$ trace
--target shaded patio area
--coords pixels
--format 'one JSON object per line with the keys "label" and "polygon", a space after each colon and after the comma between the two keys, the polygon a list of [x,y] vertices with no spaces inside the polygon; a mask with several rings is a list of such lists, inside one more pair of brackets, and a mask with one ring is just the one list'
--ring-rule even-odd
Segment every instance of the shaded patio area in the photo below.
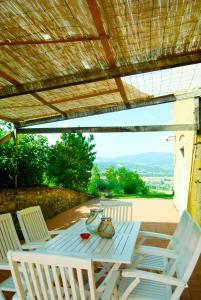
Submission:
{"label": "shaded patio area", "polygon": [[[161,232],[171,234],[174,232],[176,225],[179,220],[179,216],[178,213],[173,205],[171,200],[164,200],[156,199],[152,200],[148,199],[127,199],[124,201],[132,201],[134,206],[134,219],[142,222],[141,229],[150,231]],[[90,208],[99,206],[100,199],[93,199],[73,208],[66,211],[52,218],[47,221],[48,227],[50,229],[59,229],[65,228],[71,225],[78,220],[83,217],[89,212]],[[189,281],[189,287],[184,292],[181,299],[186,300],[197,300],[201,299],[201,257]],[[158,246],[165,246],[165,243],[160,241],[152,240],[147,243]],[[11,295],[7,295],[7,299],[11,299]]]}
{"label": "shaded patio area", "polygon": [[[47,190],[44,186],[44,199],[38,192],[39,203],[32,193],[33,202],[30,202],[26,194],[24,198],[20,192],[20,164],[24,170],[25,162],[21,162],[20,139],[20,135],[28,134],[73,133],[117,133],[174,132],[173,140],[174,146],[174,186],[175,202],[179,211],[187,207],[193,218],[201,224],[201,113],[201,64],[200,21],[201,1],[133,1],[111,0],[99,1],[95,0],[63,1],[31,1],[0,1],[0,28],[1,34],[0,51],[0,120],[13,124],[0,134],[0,146],[13,138],[14,144],[12,168],[10,168],[7,160],[11,155],[6,156],[5,167],[9,172],[2,173],[3,182],[2,187],[7,186],[4,181],[7,176],[14,190],[14,198],[5,196],[5,204],[0,201],[1,213],[9,212],[14,213],[20,209],[18,199],[23,202],[23,206],[40,205],[45,210],[42,206],[48,197]],[[133,219],[141,222],[141,229],[143,230],[173,234],[180,217],[171,200],[151,199],[127,199],[124,201],[133,201],[134,211]],[[69,206],[59,197],[64,206],[60,207],[54,194],[52,198],[56,208],[49,203],[47,211],[53,213],[46,216],[49,229],[64,229],[86,216],[91,207],[99,206],[100,199],[91,200],[71,209],[67,208],[81,202],[73,202],[70,196]],[[115,114],[110,126],[106,126],[103,118],[101,122],[102,126],[86,127],[88,120],[82,128],[79,119],[123,111],[131,111],[138,108],[144,108],[148,111],[138,118],[132,115],[131,124],[128,117],[118,117],[119,125],[115,124]],[[181,299],[201,300],[201,260],[200,258],[189,282],[189,287],[184,292]],[[164,118],[166,111],[165,104],[174,105],[173,118],[170,122]],[[160,125],[160,110],[154,118],[150,106],[159,105],[164,106],[161,110],[164,114]],[[35,185],[32,172],[22,172],[24,179],[29,173],[32,177],[28,186],[38,186],[39,175]],[[149,240],[145,242],[157,246],[166,246],[165,241]],[[50,123],[55,124],[60,121],[65,121],[62,127],[38,126]],[[69,125],[69,120],[78,119],[76,128]],[[0,281],[9,274],[5,272],[0,272]],[[147,144],[155,145],[153,137],[150,144],[146,139]],[[111,143],[109,147],[113,150],[115,146]],[[13,298],[8,294],[6,300]],[[51,218],[54,213],[60,213],[56,216]],[[157,156],[157,165],[161,164]],[[134,247],[130,247],[131,256]],[[34,125],[39,125],[34,128],[28,128]],[[125,143],[121,143],[127,151]],[[29,151],[27,157],[32,157]],[[127,241],[126,247],[131,246]],[[69,168],[61,164],[64,169]],[[79,198],[75,194],[75,201]],[[69,241],[73,240],[69,234]],[[43,165],[37,162],[38,167]],[[70,177],[65,175],[67,181]]]}

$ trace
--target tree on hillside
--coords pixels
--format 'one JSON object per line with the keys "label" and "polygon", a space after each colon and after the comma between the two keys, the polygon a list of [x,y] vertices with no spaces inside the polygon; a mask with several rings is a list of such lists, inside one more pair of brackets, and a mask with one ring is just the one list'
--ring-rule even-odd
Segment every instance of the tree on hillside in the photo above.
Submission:
{"label": "tree on hillside", "polygon": [[148,188],[144,181],[143,180],[139,175],[137,172],[134,172],[129,170],[124,167],[122,167],[117,170],[118,181],[120,185],[124,191],[125,194],[139,194],[137,195],[145,194],[148,192]]}
{"label": "tree on hillside", "polygon": [[12,123],[1,120],[0,121],[0,137],[4,135],[5,133],[5,131],[9,131],[13,130],[13,125]]}
{"label": "tree on hillside", "polygon": [[[18,170],[17,174],[18,178],[18,187],[26,187],[41,186],[43,183],[43,175],[46,169],[47,163],[48,151],[48,147],[47,138],[42,136],[28,135],[18,135]],[[11,139],[4,144],[0,146],[0,187],[14,187],[15,170],[16,154],[15,147],[13,139]],[[0,130],[0,135],[2,136],[6,133],[2,130]]]}
{"label": "tree on hillside", "polygon": [[107,190],[118,194],[122,194],[123,192],[121,185],[119,183],[118,177],[118,173],[117,169],[113,166],[111,166],[105,169],[104,175],[106,179],[106,184]]}
{"label": "tree on hillside", "polygon": [[48,141],[46,137],[38,135],[23,135],[19,136],[18,157],[19,155],[18,166],[18,185],[23,186],[30,186],[34,187],[36,186],[40,186],[44,184],[44,175],[48,167],[48,158],[49,152]]}
{"label": "tree on hillside", "polygon": [[101,179],[99,170],[97,165],[94,165],[92,171],[92,175],[89,182],[87,190],[90,194],[96,197],[99,196],[99,183]]}
{"label": "tree on hillside", "polygon": [[[8,141],[2,145],[0,145],[0,188],[5,187],[14,187],[15,167],[15,153],[14,144],[13,140],[10,140]],[[2,137],[4,136],[6,132],[4,130],[0,129],[0,137]]]}
{"label": "tree on hillside", "polygon": [[48,174],[47,174],[51,181],[60,186],[78,191],[85,191],[87,187],[89,180],[91,176],[91,172],[96,155],[96,152],[93,151],[95,146],[93,143],[94,138],[91,134],[88,139],[80,133],[75,134],[71,133],[69,134],[63,133],[61,137],[61,141],[57,141],[51,148],[49,161]]}
{"label": "tree on hillside", "polygon": [[95,166],[93,174],[90,181],[88,191],[92,194],[96,196],[101,192],[102,192],[111,196],[115,195],[132,194],[140,195],[145,194],[149,191],[148,187],[141,177],[135,172],[129,170],[123,167],[117,169],[113,166],[108,167],[105,171],[102,176],[101,176],[97,166]]}

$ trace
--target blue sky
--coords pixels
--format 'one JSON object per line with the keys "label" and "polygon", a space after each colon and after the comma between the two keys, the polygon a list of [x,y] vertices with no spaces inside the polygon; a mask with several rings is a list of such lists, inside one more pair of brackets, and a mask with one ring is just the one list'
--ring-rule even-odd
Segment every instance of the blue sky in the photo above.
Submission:
{"label": "blue sky", "polygon": [[[97,156],[108,157],[113,157],[131,155],[147,152],[173,152],[173,140],[171,139],[167,143],[166,138],[174,134],[171,132],[152,132],[148,133],[100,133],[94,134],[96,146]],[[172,115],[173,103],[168,103],[166,104],[156,105],[147,107],[100,115],[70,120],[43,125],[45,127],[53,127],[82,126],[115,126],[148,125],[172,124]],[[47,136],[50,144],[53,144],[59,138],[59,134],[48,134]]]}

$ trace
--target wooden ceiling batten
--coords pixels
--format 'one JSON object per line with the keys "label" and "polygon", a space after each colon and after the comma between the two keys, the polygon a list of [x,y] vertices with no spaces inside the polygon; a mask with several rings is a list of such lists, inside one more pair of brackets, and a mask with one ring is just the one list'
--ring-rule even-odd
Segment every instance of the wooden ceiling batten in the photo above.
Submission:
{"label": "wooden ceiling batten", "polygon": [[[116,93],[120,93],[118,89],[111,89],[113,90],[99,92],[86,94],[81,96],[75,96],[71,98],[61,98],[53,100],[50,101],[52,102],[49,102],[39,95],[40,99],[39,101],[44,104],[47,105],[48,103],[52,105],[64,103],[69,102],[80,100],[88,99],[93,98],[99,96],[112,94]],[[1,105],[0,108],[17,108],[21,106],[18,105],[16,105],[12,103],[11,102],[10,107],[7,103],[5,106]],[[41,105],[37,103],[36,105],[31,105],[32,109],[34,107],[42,106]],[[27,104],[26,104],[22,106],[24,108],[28,108],[31,106]],[[35,99],[34,93],[33,93],[29,95],[32,95]],[[54,108],[53,107],[50,107],[54,109],[55,109],[55,105]],[[16,103],[17,104],[17,100]]]}
{"label": "wooden ceiling batten", "polygon": [[11,83],[15,85],[19,85],[21,83],[15,79],[11,76],[7,74],[3,71],[0,70],[0,77],[1,77]]}
{"label": "wooden ceiling batten", "polygon": [[44,100],[42,97],[35,93],[30,94],[43,104],[49,107],[55,111],[56,111],[60,114],[66,117],[68,116],[62,111],[53,105]]}
{"label": "wooden ceiling batten", "polygon": [[20,119],[16,118],[16,119],[8,117],[2,114],[0,114],[0,119],[5,121],[8,122],[16,123],[14,122],[19,123],[20,121]]}
{"label": "wooden ceiling batten", "polygon": [[201,50],[193,52],[182,54],[177,55],[169,57],[162,57],[156,61],[155,60],[142,63],[138,63],[124,66],[111,68],[107,70],[90,71],[80,74],[67,75],[50,79],[17,85],[18,86],[11,86],[3,87],[0,91],[0,99],[21,95],[29,94],[33,92],[47,91],[59,88],[82,84],[92,82],[103,80],[113,79],[117,77],[124,76],[133,75],[150,72],[171,68],[199,63],[201,62]]}
{"label": "wooden ceiling batten", "polygon": [[[109,63],[110,67],[114,67],[116,66],[116,62],[110,46],[108,40],[107,35],[104,28],[101,18],[100,10],[99,9],[96,0],[92,1],[91,0],[87,0],[87,3],[89,7],[95,25],[98,33],[100,37],[100,40],[102,44],[106,57]],[[127,108],[130,108],[130,106],[124,87],[121,78],[115,78],[116,83],[122,98]]]}
{"label": "wooden ceiling batten", "polygon": [[61,99],[51,101],[51,103],[55,104],[59,104],[63,102],[68,102],[72,101],[85,99],[90,98],[97,97],[95,96],[100,96],[108,94],[112,94],[120,91],[117,89],[113,89],[108,91],[103,91],[99,92],[91,93],[80,96],[76,96],[71,98]]}
{"label": "wooden ceiling batten", "polygon": [[16,40],[0,41],[0,46],[7,46],[24,45],[32,45],[49,44],[66,43],[81,42],[101,40],[99,36],[81,36],[79,37],[70,37],[62,39],[48,40]]}

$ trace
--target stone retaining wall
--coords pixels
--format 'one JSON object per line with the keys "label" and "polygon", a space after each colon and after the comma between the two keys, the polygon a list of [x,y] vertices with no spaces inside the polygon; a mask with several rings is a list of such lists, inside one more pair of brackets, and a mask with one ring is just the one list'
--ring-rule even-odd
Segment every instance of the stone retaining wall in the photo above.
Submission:
{"label": "stone retaining wall", "polygon": [[0,213],[5,213],[9,212],[12,214],[15,224],[17,228],[19,227],[16,220],[16,211],[26,208],[26,207],[40,205],[45,219],[51,218],[56,215],[70,208],[80,204],[92,198],[89,195],[62,188],[43,188],[28,188],[6,189],[0,189]]}

